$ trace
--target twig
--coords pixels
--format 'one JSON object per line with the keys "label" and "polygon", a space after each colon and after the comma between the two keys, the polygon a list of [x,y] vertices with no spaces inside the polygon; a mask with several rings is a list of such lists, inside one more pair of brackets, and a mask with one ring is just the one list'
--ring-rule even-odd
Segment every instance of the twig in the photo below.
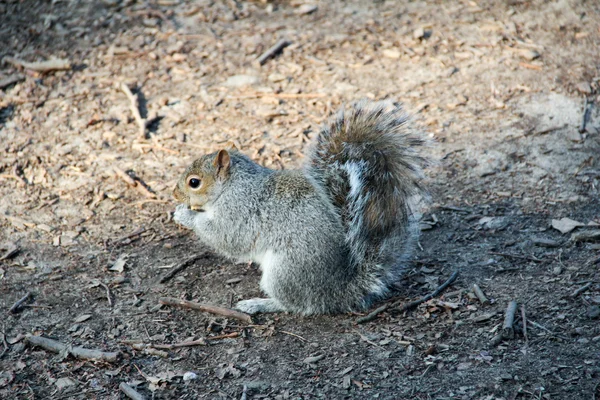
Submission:
{"label": "twig", "polygon": [[592,282],[588,282],[588,283],[576,290],[571,294],[571,297],[575,298],[587,290],[592,286]]}
{"label": "twig", "polygon": [[247,400],[247,385],[243,385],[243,389],[241,398],[239,399],[242,400]]}
{"label": "twig", "polygon": [[117,239],[115,239],[115,243],[118,243],[142,234],[142,233],[146,232],[146,228],[138,228],[132,232]]}
{"label": "twig", "polygon": [[523,335],[525,339],[526,342],[528,342],[527,327],[527,322],[525,310],[525,306],[523,304],[521,307],[521,313],[523,329]]}
{"label": "twig", "polygon": [[27,292],[24,296],[14,303],[13,306],[9,309],[9,313],[16,313],[28,299],[31,295],[31,292]]}
{"label": "twig", "polygon": [[308,342],[306,341],[308,340],[298,335],[291,332],[281,330],[278,332],[284,333],[284,334],[292,336],[297,338],[304,342]]}
{"label": "twig", "polygon": [[116,174],[129,185],[137,189],[140,193],[149,198],[155,199],[157,195],[150,191],[141,180],[132,178],[131,176],[117,166],[113,166],[113,169]]}
{"label": "twig", "polygon": [[533,326],[534,326],[548,333],[552,336],[559,338],[566,341],[567,340],[569,340],[567,338],[552,331],[542,325],[531,320],[526,321]]}
{"label": "twig", "polygon": [[291,43],[292,42],[285,39],[280,39],[275,45],[270,48],[260,56],[257,59],[259,65],[264,65],[268,60],[272,58],[280,52],[286,47],[290,45]]}
{"label": "twig", "polygon": [[31,70],[39,72],[47,72],[55,70],[67,70],[71,68],[71,64],[68,60],[60,59],[55,58],[44,61],[38,62],[34,62],[30,63],[22,60],[6,56],[3,60],[16,66],[19,66]]}
{"label": "twig", "polygon": [[109,287],[105,284],[101,282],[97,282],[106,290],[106,295],[108,302],[109,305],[112,309],[113,305],[112,299],[111,297],[111,293]]}
{"label": "twig", "polygon": [[160,303],[165,305],[176,306],[197,310],[230,318],[234,318],[247,323],[250,324],[253,322],[251,316],[247,314],[234,310],[222,307],[198,303],[190,301],[182,300],[174,298],[163,297],[159,299]]}
{"label": "twig", "polygon": [[579,128],[579,133],[584,133],[586,129],[587,123],[588,123],[592,108],[593,103],[587,97],[586,99],[583,112],[581,124]]}
{"label": "twig", "polygon": [[505,313],[505,317],[502,330],[502,337],[506,339],[514,339],[514,325],[513,327],[515,315],[517,308],[517,302],[513,300],[509,302],[508,306]]}
{"label": "twig", "polygon": [[2,352],[1,354],[0,352],[0,360],[8,350],[9,348],[6,338],[5,330],[3,330],[0,334],[2,334],[2,340],[4,348]]}
{"label": "twig", "polygon": [[206,337],[206,340],[218,340],[230,338],[235,338],[240,336],[240,332],[232,332],[228,334],[218,335],[219,336]]}
{"label": "twig", "polygon": [[201,345],[206,345],[206,339],[202,338],[197,340],[177,343],[173,344],[152,344],[151,346],[158,349],[171,349],[185,347],[191,347]]}
{"label": "twig", "polygon": [[119,386],[120,390],[128,397],[133,400],[145,400],[145,397],[135,390],[129,385],[124,382],[121,382]]}
{"label": "twig", "polygon": [[140,138],[146,138],[146,121],[141,115],[139,108],[139,99],[137,94],[133,94],[130,89],[125,83],[120,83],[120,89],[125,93],[128,98],[130,102],[130,108],[135,119],[139,127],[140,134],[139,135]]}
{"label": "twig", "polygon": [[6,87],[11,85],[12,84],[17,83],[25,79],[25,77],[21,75],[14,75],[0,80],[0,89],[4,89]]}
{"label": "twig", "polygon": [[483,304],[487,304],[490,303],[490,302],[485,295],[481,289],[477,284],[473,284],[473,291],[477,297],[479,301]]}
{"label": "twig", "polygon": [[158,283],[164,283],[169,280],[178,273],[182,271],[192,264],[197,260],[203,258],[207,256],[206,252],[199,254],[195,255],[183,261],[171,269],[159,279]]}
{"label": "twig", "polygon": [[241,99],[248,99],[266,97],[272,97],[284,99],[293,99],[300,98],[307,99],[327,97],[327,93],[295,93],[297,94],[291,93],[255,93],[250,95],[230,96],[225,97],[228,99],[232,99],[236,100]]}
{"label": "twig", "polygon": [[42,336],[26,335],[26,341],[32,345],[41,347],[49,351],[57,353],[67,352],[77,358],[99,361],[116,362],[120,355],[120,352],[105,352],[95,349],[88,349],[80,347],[72,347],[52,339],[41,337]]}
{"label": "twig", "polygon": [[390,306],[389,304],[383,304],[385,305],[379,307],[371,312],[365,316],[358,318],[356,322],[359,324],[365,323],[373,320],[377,318],[378,314],[379,314],[387,310]]}
{"label": "twig", "polygon": [[491,252],[490,250],[489,254],[502,256],[505,257],[512,258],[523,259],[535,262],[542,262],[545,260],[538,259],[533,257],[517,255],[508,253],[496,252]]}
{"label": "twig", "polygon": [[[403,312],[415,308],[419,305],[435,297],[449,286],[455,281],[459,274],[458,270],[455,270],[448,279],[433,292],[415,301],[406,304],[401,307],[393,310],[399,312]],[[377,315],[389,308],[396,308],[400,303],[395,303],[391,305],[384,305],[376,309],[370,313],[365,316],[358,318],[356,322],[359,324],[365,323],[375,319]]]}
{"label": "twig", "polygon": [[465,213],[469,214],[473,211],[472,210],[465,208],[449,205],[445,205],[447,206],[440,206],[439,209],[450,211]]}

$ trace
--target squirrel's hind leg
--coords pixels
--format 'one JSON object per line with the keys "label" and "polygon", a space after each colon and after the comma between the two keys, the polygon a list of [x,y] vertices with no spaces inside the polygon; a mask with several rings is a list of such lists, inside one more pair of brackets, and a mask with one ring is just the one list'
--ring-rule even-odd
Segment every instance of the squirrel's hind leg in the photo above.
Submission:
{"label": "squirrel's hind leg", "polygon": [[265,313],[283,312],[287,310],[276,300],[271,298],[253,298],[255,299],[243,300],[238,302],[235,307],[238,310],[244,312],[248,314]]}

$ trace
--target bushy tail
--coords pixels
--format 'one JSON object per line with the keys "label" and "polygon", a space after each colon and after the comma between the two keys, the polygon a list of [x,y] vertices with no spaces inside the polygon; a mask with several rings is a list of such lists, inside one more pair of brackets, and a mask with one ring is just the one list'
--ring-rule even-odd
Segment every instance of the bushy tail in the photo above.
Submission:
{"label": "bushy tail", "polygon": [[373,293],[384,291],[398,276],[415,236],[416,224],[412,216],[415,198],[427,196],[422,184],[423,169],[429,162],[419,151],[428,141],[422,134],[409,126],[407,117],[400,105],[390,102],[373,102],[362,100],[342,110],[325,124],[315,139],[306,166],[308,173],[327,188],[332,201],[341,214],[346,230],[346,238],[351,254],[352,261],[361,276],[371,282],[365,282]]}

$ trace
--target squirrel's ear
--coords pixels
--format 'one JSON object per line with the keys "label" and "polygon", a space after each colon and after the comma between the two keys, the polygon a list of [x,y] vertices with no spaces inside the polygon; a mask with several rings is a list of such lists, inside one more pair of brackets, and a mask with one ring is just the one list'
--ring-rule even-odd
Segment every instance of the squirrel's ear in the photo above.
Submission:
{"label": "squirrel's ear", "polygon": [[222,149],[218,152],[213,163],[217,171],[217,175],[225,176],[228,172],[231,164],[230,156],[227,150]]}

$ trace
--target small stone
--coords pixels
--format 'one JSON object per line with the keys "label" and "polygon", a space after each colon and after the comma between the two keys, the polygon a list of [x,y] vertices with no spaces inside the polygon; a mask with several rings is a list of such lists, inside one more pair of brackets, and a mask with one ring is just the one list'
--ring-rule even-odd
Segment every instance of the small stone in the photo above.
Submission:
{"label": "small stone", "polygon": [[600,306],[596,305],[592,305],[588,307],[586,312],[586,316],[591,319],[596,319],[600,317]]}
{"label": "small stone", "polygon": [[566,132],[566,138],[574,142],[581,142],[583,139],[582,135],[575,129],[568,129]]}
{"label": "small stone", "polygon": [[389,58],[393,59],[397,59],[400,58],[401,54],[398,50],[394,49],[383,49],[382,52],[383,56]]}
{"label": "small stone", "polygon": [[63,390],[67,388],[76,386],[77,384],[75,381],[67,377],[63,377],[58,379],[54,382],[57,387],[59,390]]}
{"label": "small stone", "polygon": [[303,4],[297,9],[295,11],[296,14],[301,15],[309,14],[315,12],[318,8],[318,6],[313,4]]}
{"label": "small stone", "polygon": [[249,75],[237,75],[229,77],[224,83],[224,86],[231,87],[240,87],[253,85],[259,83],[259,78],[255,76]]}
{"label": "small stone", "polygon": [[588,95],[592,93],[592,89],[590,84],[587,82],[584,81],[579,83],[576,86],[577,89],[580,93]]}
{"label": "small stone", "polygon": [[419,39],[424,38],[425,34],[425,32],[423,28],[417,28],[413,33],[413,38],[418,40]]}
{"label": "small stone", "polygon": [[198,376],[196,373],[189,371],[187,372],[185,372],[183,376],[183,381],[187,381],[194,380],[198,378]]}
{"label": "small stone", "polygon": [[83,322],[91,318],[93,316],[89,314],[83,314],[75,319],[74,322],[79,323]]}
{"label": "small stone", "polygon": [[273,73],[268,76],[268,80],[272,82],[277,82],[284,81],[286,78],[286,76],[282,74],[277,73]]}
{"label": "small stone", "polygon": [[541,55],[537,51],[528,49],[523,49],[525,50],[520,50],[519,53],[521,57],[529,61],[532,61],[540,57]]}

